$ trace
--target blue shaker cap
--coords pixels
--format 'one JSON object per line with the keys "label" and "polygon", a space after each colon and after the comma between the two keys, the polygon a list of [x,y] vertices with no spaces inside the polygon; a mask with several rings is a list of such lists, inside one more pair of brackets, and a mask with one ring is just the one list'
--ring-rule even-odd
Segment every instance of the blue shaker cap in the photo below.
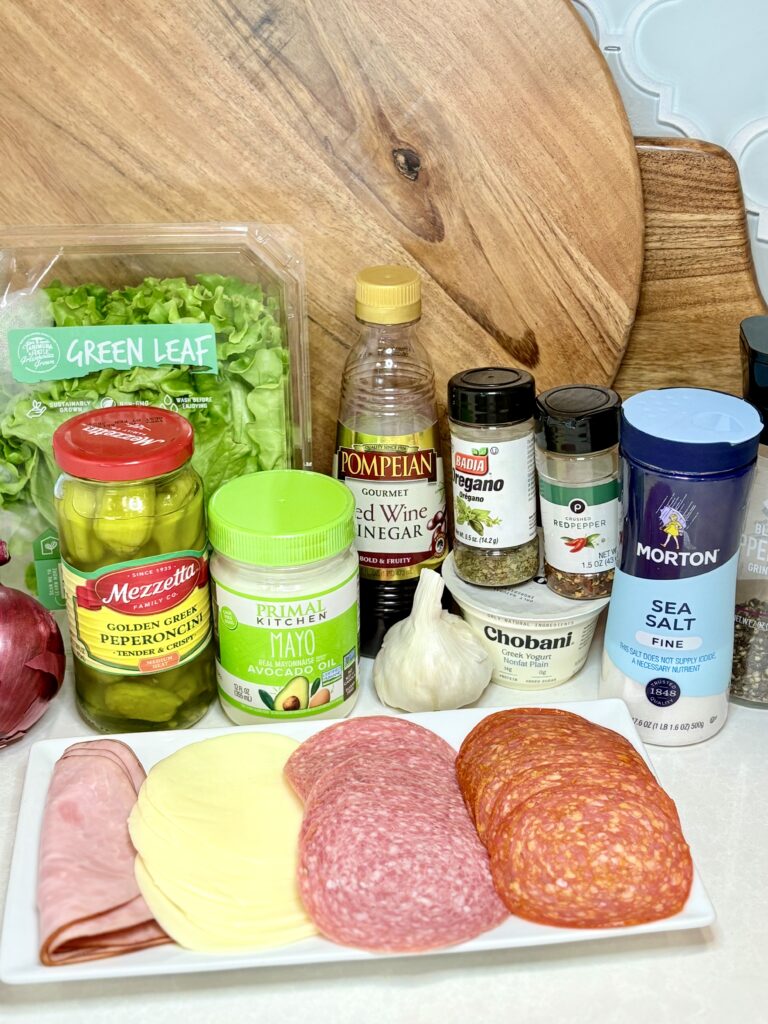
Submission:
{"label": "blue shaker cap", "polygon": [[663,471],[692,475],[727,472],[748,465],[756,458],[762,424],[761,416],[753,407],[742,399],[713,390],[694,388],[668,388],[641,392],[629,398],[622,407],[621,436],[621,450],[632,460]]}

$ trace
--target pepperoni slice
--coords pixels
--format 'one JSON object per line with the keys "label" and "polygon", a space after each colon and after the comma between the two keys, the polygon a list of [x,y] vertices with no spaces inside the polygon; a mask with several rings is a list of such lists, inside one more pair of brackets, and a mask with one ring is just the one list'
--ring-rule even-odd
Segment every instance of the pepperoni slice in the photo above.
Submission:
{"label": "pepperoni slice", "polygon": [[[474,797],[474,820],[481,839],[492,831],[492,819],[501,820],[520,802],[544,787],[537,782],[538,776],[545,777],[553,771],[570,772],[568,779],[582,785],[600,784],[605,780],[639,777],[650,782],[656,791],[661,792],[642,757],[628,743],[626,748],[600,745],[565,747],[548,746],[525,752],[522,756],[510,758],[496,765],[493,773],[485,776],[476,787]],[[503,791],[506,799],[501,803],[499,798]]]}
{"label": "pepperoni slice", "polygon": [[517,806],[496,829],[490,851],[492,876],[499,894],[511,912],[536,923],[566,927],[599,928],[635,925],[675,915],[683,908],[692,882],[692,864],[689,850],[678,825],[651,799],[610,786],[578,788],[568,785],[540,791]]}
{"label": "pepperoni slice", "polygon": [[490,810],[486,810],[485,790],[478,808],[478,830],[490,846],[498,827],[520,803],[553,786],[569,786],[577,790],[594,786],[618,788],[623,792],[650,799],[675,822],[680,823],[674,801],[664,792],[640,758],[641,766],[623,761],[623,755],[598,750],[587,752],[568,752],[555,757],[545,755],[508,779],[496,790]]}
{"label": "pepperoni slice", "polygon": [[543,751],[554,756],[567,749],[585,751],[599,749],[626,752],[641,762],[643,761],[626,739],[612,730],[599,726],[571,713],[561,712],[560,716],[522,715],[506,717],[496,716],[497,722],[493,729],[486,729],[480,740],[472,740],[472,732],[463,742],[457,758],[457,777],[466,802],[475,817],[481,790],[498,778],[499,783],[524,767],[529,759],[538,755]]}

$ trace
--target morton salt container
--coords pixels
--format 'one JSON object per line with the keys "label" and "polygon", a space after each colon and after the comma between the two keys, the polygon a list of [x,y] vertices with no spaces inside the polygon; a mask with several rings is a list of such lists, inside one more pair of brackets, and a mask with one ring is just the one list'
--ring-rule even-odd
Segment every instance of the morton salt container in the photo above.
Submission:
{"label": "morton salt container", "polygon": [[631,397],[623,406],[621,432],[623,526],[621,549],[607,622],[600,696],[623,698],[644,741],[669,746],[692,744],[715,735],[726,721],[733,646],[733,607],[742,523],[762,425],[758,413],[743,400],[711,390],[686,388],[649,391]]}

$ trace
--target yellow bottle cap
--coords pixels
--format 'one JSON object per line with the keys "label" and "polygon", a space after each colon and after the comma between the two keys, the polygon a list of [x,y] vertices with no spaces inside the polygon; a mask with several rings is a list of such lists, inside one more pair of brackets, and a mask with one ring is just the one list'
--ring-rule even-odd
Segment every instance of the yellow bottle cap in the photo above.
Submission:
{"label": "yellow bottle cap", "polygon": [[356,319],[369,323],[387,325],[406,323],[419,319],[421,312],[421,279],[416,271],[406,267],[395,265],[386,265],[366,268],[359,272],[356,279],[355,304]]}

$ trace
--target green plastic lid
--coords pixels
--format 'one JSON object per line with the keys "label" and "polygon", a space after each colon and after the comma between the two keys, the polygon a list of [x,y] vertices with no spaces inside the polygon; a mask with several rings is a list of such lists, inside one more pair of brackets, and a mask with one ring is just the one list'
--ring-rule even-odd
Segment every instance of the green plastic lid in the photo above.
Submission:
{"label": "green plastic lid", "polygon": [[208,505],[208,534],[212,547],[226,557],[249,564],[272,567],[293,566],[316,562],[339,554],[354,542],[354,499],[349,489],[337,480],[319,473],[299,470],[273,470],[245,475],[227,482],[214,493]]}

